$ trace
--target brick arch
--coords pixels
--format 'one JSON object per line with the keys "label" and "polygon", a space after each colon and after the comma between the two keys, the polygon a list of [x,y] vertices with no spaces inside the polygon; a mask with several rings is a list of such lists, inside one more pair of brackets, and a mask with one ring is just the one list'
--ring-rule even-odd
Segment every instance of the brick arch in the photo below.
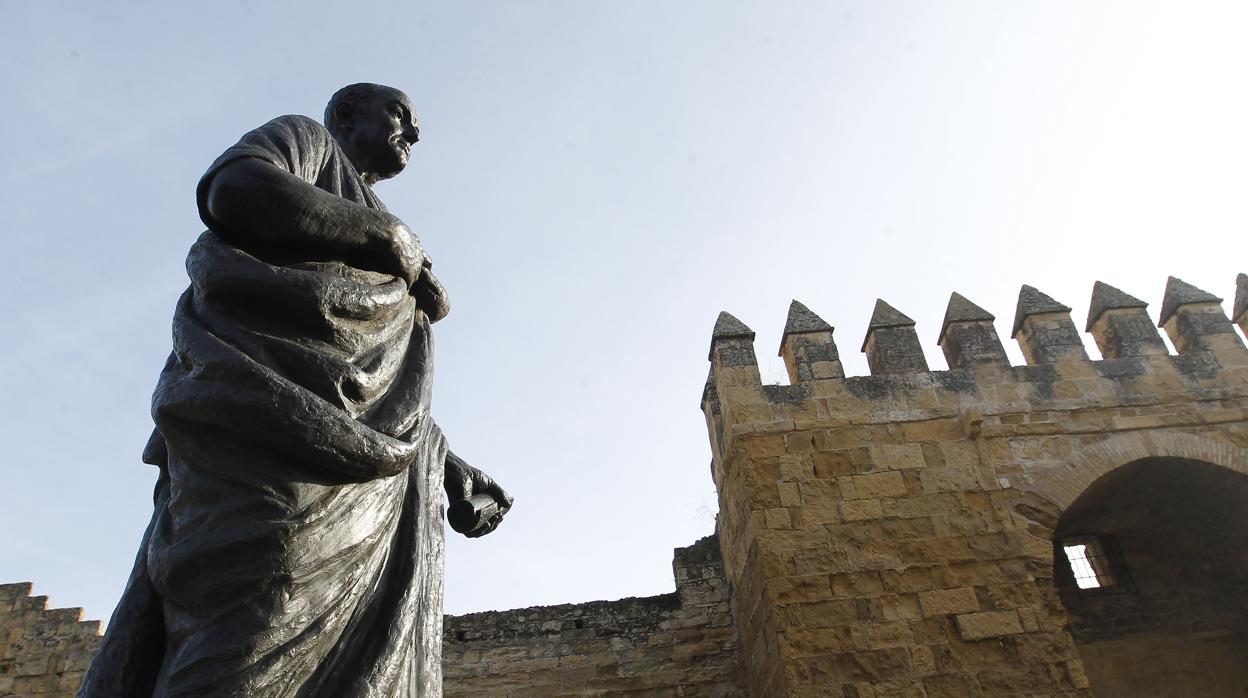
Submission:
{"label": "brick arch", "polygon": [[1020,493],[1041,500],[1060,515],[1085,491],[1100,478],[1120,467],[1145,458],[1169,457],[1202,461],[1248,475],[1248,450],[1206,437],[1182,432],[1169,431],[1165,432],[1133,432],[1116,434],[1079,450],[1069,463],[1029,484],[1019,484]]}

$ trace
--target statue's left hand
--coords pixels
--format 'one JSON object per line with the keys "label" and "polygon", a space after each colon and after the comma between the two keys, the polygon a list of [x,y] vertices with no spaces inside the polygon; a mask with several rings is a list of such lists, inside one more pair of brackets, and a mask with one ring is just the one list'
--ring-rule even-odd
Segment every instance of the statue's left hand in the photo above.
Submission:
{"label": "statue's left hand", "polygon": [[514,500],[490,476],[468,464],[448,450],[445,461],[445,471],[444,488],[449,502],[456,502],[477,495],[489,495],[497,505],[497,512],[480,527],[464,535],[473,538],[483,536],[495,530],[511,507]]}
{"label": "statue's left hand", "polygon": [[427,265],[411,290],[411,294],[416,298],[417,306],[425,312],[431,323],[443,319],[449,312],[449,300],[445,289],[431,271],[431,265]]}

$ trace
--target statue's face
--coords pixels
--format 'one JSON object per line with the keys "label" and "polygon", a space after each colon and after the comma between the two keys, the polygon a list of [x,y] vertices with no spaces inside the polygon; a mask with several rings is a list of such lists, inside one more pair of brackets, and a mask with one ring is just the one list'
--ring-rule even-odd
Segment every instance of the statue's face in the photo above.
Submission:
{"label": "statue's face", "polygon": [[391,178],[400,173],[408,163],[411,146],[419,140],[419,130],[414,110],[407,95],[391,88],[382,88],[373,92],[352,110],[349,130],[338,140],[361,175],[374,181]]}

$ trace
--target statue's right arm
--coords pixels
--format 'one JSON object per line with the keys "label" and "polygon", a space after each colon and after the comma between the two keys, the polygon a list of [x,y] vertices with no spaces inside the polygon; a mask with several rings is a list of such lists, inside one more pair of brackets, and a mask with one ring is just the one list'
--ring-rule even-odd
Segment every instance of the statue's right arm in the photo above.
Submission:
{"label": "statue's right arm", "polygon": [[415,237],[401,220],[391,214],[363,206],[313,186],[293,174],[256,158],[240,158],[225,165],[212,178],[204,200],[208,213],[221,227],[216,232],[228,241],[246,247],[247,243],[284,248],[314,248],[350,253],[354,257],[376,258],[380,269],[405,279],[410,287],[415,283],[424,262],[424,253]]}

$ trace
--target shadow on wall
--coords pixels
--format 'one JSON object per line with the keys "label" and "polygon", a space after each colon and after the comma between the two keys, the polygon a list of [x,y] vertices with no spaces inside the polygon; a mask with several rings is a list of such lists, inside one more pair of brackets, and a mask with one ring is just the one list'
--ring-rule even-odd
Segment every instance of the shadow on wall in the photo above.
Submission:
{"label": "shadow on wall", "polygon": [[1248,506],[1248,475],[1206,462],[1174,458],[1148,458],[1127,464],[1099,478],[1063,512],[1056,529],[1054,577],[1059,596],[1069,615],[1069,631],[1075,639],[1094,690],[1101,696],[1243,696],[1248,690],[1248,614],[1242,601],[1248,593],[1248,525],[1242,513]]}

